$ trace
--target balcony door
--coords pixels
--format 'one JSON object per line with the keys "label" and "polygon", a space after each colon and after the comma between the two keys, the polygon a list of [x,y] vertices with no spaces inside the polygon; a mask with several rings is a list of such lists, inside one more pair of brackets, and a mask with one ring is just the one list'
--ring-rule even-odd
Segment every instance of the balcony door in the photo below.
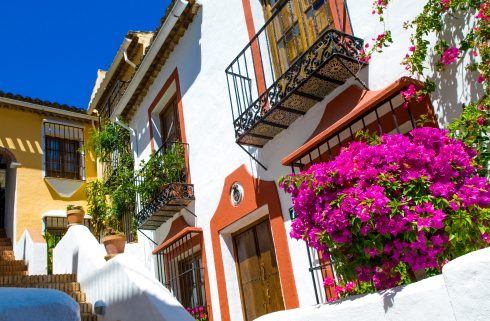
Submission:
{"label": "balcony door", "polygon": [[168,143],[177,142],[181,142],[181,134],[178,107],[177,97],[171,98],[171,100],[162,111],[160,114],[160,121],[161,133],[162,145]]}
{"label": "balcony door", "polygon": [[315,42],[320,34],[333,26],[333,20],[330,8],[327,0],[264,0],[264,9],[266,21],[272,17],[272,22],[267,29],[268,37],[273,53],[274,68],[277,75],[280,76]]}
{"label": "balcony door", "polygon": [[244,318],[247,321],[251,321],[265,314],[281,310],[284,310],[284,304],[274,246],[271,231],[270,222],[266,220],[233,236],[236,256],[235,256],[238,274],[238,279],[241,291],[241,296]]}

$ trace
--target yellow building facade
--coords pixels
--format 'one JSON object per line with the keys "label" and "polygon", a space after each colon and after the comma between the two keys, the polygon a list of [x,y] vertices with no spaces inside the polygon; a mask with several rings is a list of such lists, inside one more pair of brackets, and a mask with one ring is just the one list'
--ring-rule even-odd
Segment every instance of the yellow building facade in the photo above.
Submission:
{"label": "yellow building facade", "polygon": [[95,159],[85,147],[93,126],[97,126],[98,118],[88,115],[84,110],[57,104],[6,94],[0,94],[0,228],[4,228],[15,245],[26,228],[33,234],[40,235],[44,232],[44,217],[63,217],[68,204],[87,206],[84,188],[87,181],[97,176]]}

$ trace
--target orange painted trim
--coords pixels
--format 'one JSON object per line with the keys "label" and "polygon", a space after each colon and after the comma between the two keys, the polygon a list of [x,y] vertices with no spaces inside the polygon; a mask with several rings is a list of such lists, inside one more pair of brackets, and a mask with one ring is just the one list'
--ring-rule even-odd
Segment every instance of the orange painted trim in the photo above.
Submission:
{"label": "orange painted trim", "polygon": [[[175,68],[154,99],[150,105],[147,112],[148,114],[151,151],[155,153],[155,143],[152,122],[152,113],[160,101],[163,96],[167,91],[173,82],[175,82],[176,88],[176,93],[175,95],[177,100],[181,139],[182,139],[182,143],[187,143],[183,108],[178,69]],[[185,147],[185,156],[187,172],[187,182],[190,183],[191,182],[191,178],[189,159],[189,150]]]}
{"label": "orange painted trim", "polygon": [[[332,134],[345,127],[354,119],[361,116],[364,113],[375,107],[385,100],[399,93],[404,88],[411,84],[413,84],[418,87],[423,86],[420,82],[414,79],[407,77],[402,77],[385,88],[378,91],[365,91],[363,96],[368,98],[361,98],[357,105],[348,113],[326,129],[320,130],[318,128],[313,132],[318,132],[318,134],[311,138],[304,144],[292,153],[282,159],[281,163],[286,166],[290,166],[293,161],[302,157],[307,154],[309,150],[320,144]],[[437,123],[429,98],[424,98],[423,102],[417,105],[423,105],[424,111],[428,113],[429,118],[433,124],[437,127]],[[329,105],[338,103],[342,100],[341,93],[328,104],[326,108],[326,112],[330,111]],[[335,101],[339,96],[339,102]],[[321,120],[319,126],[323,125]],[[324,117],[328,117],[327,113]]]}
{"label": "orange painted trim", "polygon": [[[266,88],[264,72],[261,61],[261,54],[259,46],[257,41],[255,41],[251,44],[251,48],[254,70],[257,82],[257,88],[260,97],[266,90]],[[250,42],[255,37],[256,33],[252,11],[250,3],[250,0],[242,0],[242,4],[244,13],[247,30]]]}
{"label": "orange painted trim", "polygon": [[329,0],[329,4],[334,22],[335,29],[343,32],[347,34],[352,34],[352,27],[344,0]]}
{"label": "orange painted trim", "polygon": [[[265,181],[254,178],[244,165],[242,165],[227,177],[226,177],[219,204],[210,222],[210,226],[220,307],[222,321],[231,321],[225,277],[225,272],[220,241],[220,231],[264,205],[268,205],[269,211],[269,216],[274,244],[276,251],[276,256],[285,308],[290,309],[299,307],[299,303],[288,243],[288,238],[284,224],[280,201],[275,182],[271,181]],[[240,182],[244,190],[244,196],[242,202],[236,207],[231,203],[230,196],[231,185],[235,182]]]}
{"label": "orange painted trim", "polygon": [[152,113],[160,101],[163,96],[167,91],[174,81],[176,85],[176,93],[178,108],[179,119],[181,134],[182,142],[185,143],[187,142],[186,135],[184,117],[182,100],[180,88],[180,82],[179,77],[178,70],[179,69],[175,68],[154,99],[150,105],[148,109],[149,128],[150,138],[151,151],[154,152],[155,150],[155,145],[153,129],[152,122]]}
{"label": "orange painted trim", "polygon": [[175,235],[162,243],[152,251],[152,254],[156,254],[161,251],[173,244],[175,242],[188,234],[193,233],[197,233],[202,234],[202,228],[198,227],[190,227],[190,226],[183,229]]}

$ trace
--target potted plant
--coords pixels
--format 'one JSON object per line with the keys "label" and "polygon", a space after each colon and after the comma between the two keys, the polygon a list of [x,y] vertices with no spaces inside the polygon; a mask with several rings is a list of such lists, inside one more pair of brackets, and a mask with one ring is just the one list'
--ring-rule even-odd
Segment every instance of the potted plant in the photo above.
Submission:
{"label": "potted plant", "polygon": [[85,213],[82,207],[83,206],[76,206],[71,204],[67,206],[67,214],[68,226],[75,225],[83,225],[84,217]]}
{"label": "potted plant", "polygon": [[105,231],[103,239],[102,237],[102,242],[104,245],[107,253],[106,260],[110,259],[116,255],[124,252],[125,245],[126,241],[126,237],[124,233],[118,231],[112,228],[110,228]]}

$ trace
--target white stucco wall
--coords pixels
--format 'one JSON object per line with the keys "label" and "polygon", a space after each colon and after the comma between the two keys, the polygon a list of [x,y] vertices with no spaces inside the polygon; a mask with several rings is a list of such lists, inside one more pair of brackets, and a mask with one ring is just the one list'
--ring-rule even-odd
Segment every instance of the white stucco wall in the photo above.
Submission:
{"label": "white stucco wall", "polygon": [[166,321],[194,321],[190,315],[165,287],[156,279],[150,271],[146,269],[139,259],[129,253],[123,253],[108,261],[104,261],[105,251],[86,227],[81,225],[70,227],[65,235],[54,249],[53,270],[54,274],[77,273],[77,279],[86,295],[89,302],[106,305],[105,314],[97,319],[104,321],[126,321],[143,320]]}
{"label": "white stucco wall", "polygon": [[[280,176],[290,173],[290,168],[281,165],[281,159],[301,146],[316,128],[327,103],[349,86],[357,83],[353,78],[338,88],[261,149],[249,148],[269,170],[264,170],[248,157],[235,143],[225,70],[229,64],[247,44],[249,39],[241,0],[216,1],[212,0],[202,0],[202,8],[164,65],[130,122],[130,126],[136,131],[138,149],[137,164],[151,155],[149,127],[152,125],[157,149],[160,141],[158,113],[175,91],[175,84],[171,85],[153,112],[152,123],[148,123],[148,108],[176,68],[178,69],[187,141],[190,145],[190,166],[192,181],[195,187],[196,201],[189,206],[198,217],[192,218],[183,209],[179,215],[185,215],[189,224],[202,227],[208,266],[209,284],[215,320],[220,320],[220,313],[213,251],[209,224],[219,201],[225,177],[242,164],[246,164],[253,175],[264,180],[276,181]],[[408,74],[400,63],[409,48],[409,32],[402,28],[402,22],[413,18],[423,5],[418,2],[394,2],[386,14],[386,25],[393,33],[394,44],[383,53],[373,57],[369,66],[360,72],[359,76],[373,90],[384,88],[397,79]],[[459,64],[444,74],[445,87],[439,87],[434,95],[434,105],[440,124],[444,124],[460,112],[456,102],[460,105],[476,94],[475,90],[469,91],[464,68]],[[308,306],[316,302],[304,243],[289,239],[289,246],[300,306]],[[371,14],[372,1],[352,0],[348,2],[351,20],[355,35],[368,41],[384,31],[377,17]],[[255,29],[259,30],[264,22],[263,11],[259,0],[250,0]],[[172,219],[155,231],[143,231],[158,244],[166,238]],[[291,229],[288,210],[291,205],[290,197],[279,190],[281,205],[287,232]],[[138,238],[146,254],[145,265],[152,269],[152,250],[154,245],[143,237]],[[237,283],[227,285],[228,297],[239,298]],[[241,315],[241,305],[230,302],[231,315]],[[450,87],[448,79],[455,79],[454,88]],[[228,260],[224,269],[233,268]],[[227,283],[238,282],[227,276]],[[459,94],[447,96],[447,92]]]}
{"label": "white stucco wall", "polygon": [[444,266],[442,275],[435,276],[409,285],[367,295],[356,296],[333,303],[273,313],[257,318],[256,321],[273,321],[277,320],[300,321],[322,321],[326,320],[367,321],[393,320],[402,321],[416,320],[421,321],[465,321],[490,320],[490,288],[486,285],[490,284],[490,248],[476,251],[456,259]]}
{"label": "white stucco wall", "polygon": [[25,230],[22,235],[20,239],[15,246],[14,249],[15,256],[17,260],[24,260],[28,267],[28,271],[29,275],[43,275],[47,274],[47,246],[46,242],[35,242],[30,235],[28,230]]}

